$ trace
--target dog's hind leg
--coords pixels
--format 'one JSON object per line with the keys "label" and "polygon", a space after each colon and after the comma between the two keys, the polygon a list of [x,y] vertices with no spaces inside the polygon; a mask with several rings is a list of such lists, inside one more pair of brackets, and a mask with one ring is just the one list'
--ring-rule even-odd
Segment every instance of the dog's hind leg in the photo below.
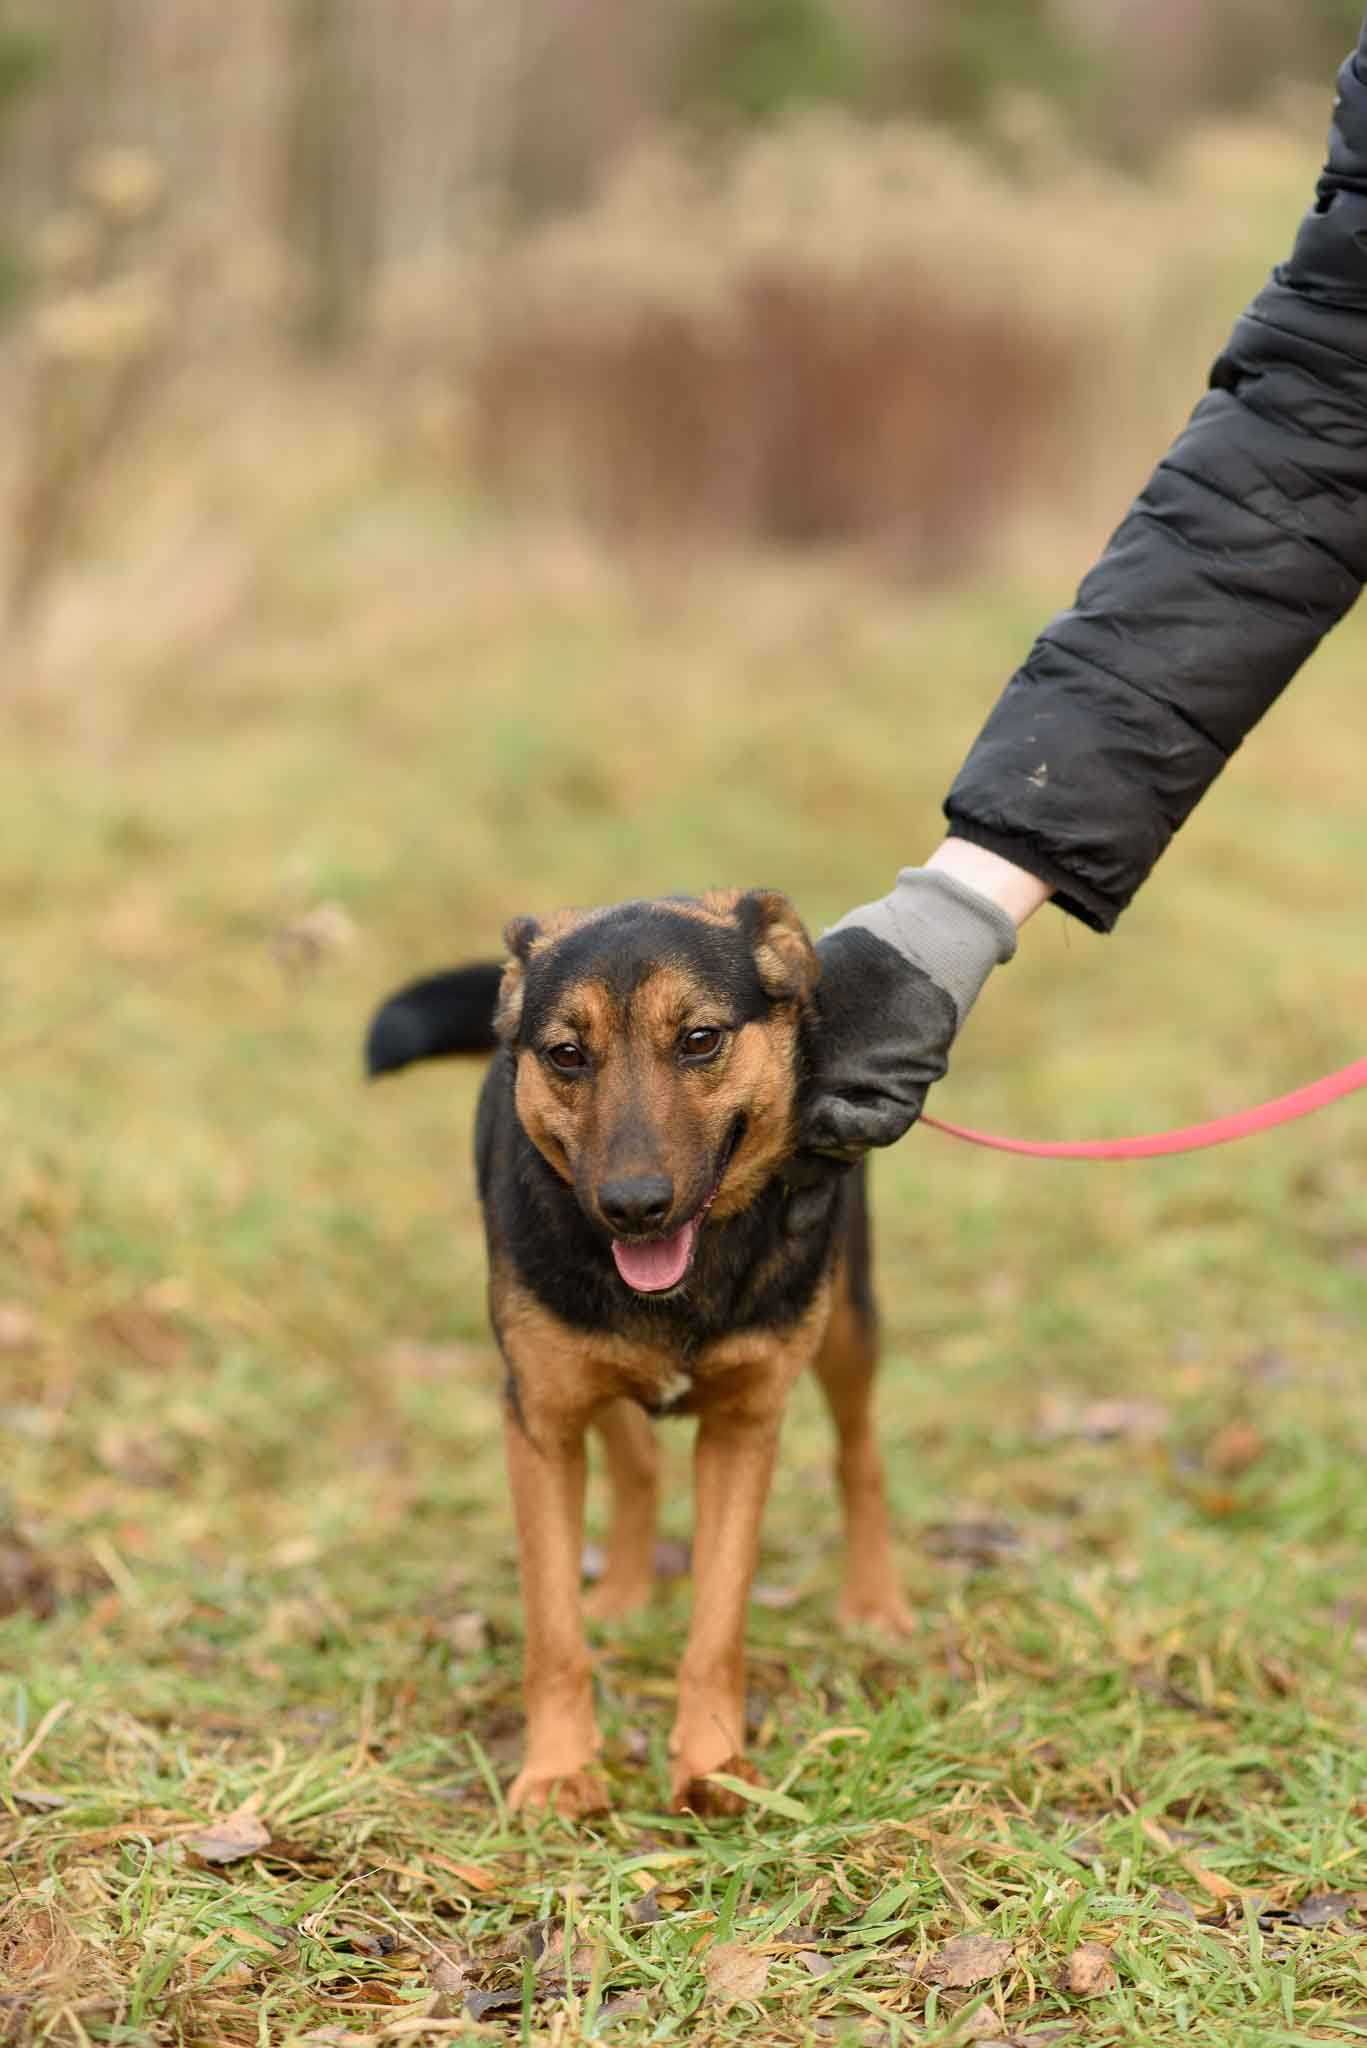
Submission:
{"label": "dog's hind leg", "polygon": [[904,1636],[915,1632],[915,1620],[901,1594],[893,1562],[884,1473],[873,1425],[873,1394],[877,1355],[877,1336],[871,1301],[856,1300],[847,1265],[838,1270],[830,1321],[814,1365],[834,1421],[837,1438],[837,1466],[845,1530],[845,1568],[837,1615],[842,1624]]}
{"label": "dog's hind leg", "polygon": [[653,1424],[637,1402],[623,1399],[606,1403],[593,1418],[604,1445],[611,1493],[611,1516],[604,1573],[584,1602],[586,1615],[594,1621],[609,1622],[623,1619],[648,1605],[654,1586],[654,1550],[659,1501],[659,1454]]}

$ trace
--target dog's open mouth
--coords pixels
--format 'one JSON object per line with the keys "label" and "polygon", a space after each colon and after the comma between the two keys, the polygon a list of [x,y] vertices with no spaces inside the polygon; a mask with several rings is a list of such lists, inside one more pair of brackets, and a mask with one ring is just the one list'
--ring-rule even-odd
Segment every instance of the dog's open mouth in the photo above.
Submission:
{"label": "dog's open mouth", "polygon": [[710,1191],[696,1213],[678,1229],[667,1236],[640,1240],[613,1239],[612,1251],[618,1274],[637,1293],[663,1293],[681,1284],[691,1266],[703,1220],[719,1192],[722,1181],[743,1133],[745,1120],[742,1115],[735,1120],[724,1146]]}
{"label": "dog's open mouth", "polygon": [[637,1292],[652,1293],[665,1291],[679,1284],[690,1268],[704,1210],[700,1212],[670,1236],[646,1241],[613,1240],[612,1251],[617,1270],[622,1279]]}

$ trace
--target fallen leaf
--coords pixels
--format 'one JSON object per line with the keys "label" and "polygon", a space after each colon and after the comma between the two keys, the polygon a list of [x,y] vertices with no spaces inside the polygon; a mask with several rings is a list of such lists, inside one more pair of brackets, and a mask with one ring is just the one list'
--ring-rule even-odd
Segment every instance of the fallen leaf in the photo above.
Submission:
{"label": "fallen leaf", "polygon": [[238,1808],[202,1829],[183,1838],[185,1847],[203,1862],[218,1865],[230,1864],[252,1855],[268,1846],[271,1838],[268,1830],[256,1810],[259,1801],[254,1796]]}
{"label": "fallen leaf", "polygon": [[562,1986],[567,1982],[587,1982],[591,1977],[596,1959],[595,1947],[585,1942],[577,1943],[569,1957],[565,1954],[565,1928],[557,1923],[542,1923],[533,1930],[528,1949],[534,1959],[537,1973],[547,1987]]}
{"label": "fallen leaf", "polygon": [[465,2011],[471,2017],[477,2020],[490,2013],[520,2012],[523,2004],[523,1995],[520,1988],[505,1988],[486,1991],[478,1990],[467,1992],[465,2000]]}
{"label": "fallen leaf", "polygon": [[488,1944],[481,1947],[481,1960],[487,1965],[521,1965],[529,1958],[534,1962],[542,1956],[545,1946],[547,1928],[551,1923],[540,1922],[530,1923],[523,1922],[506,1928]]}
{"label": "fallen leaf", "polygon": [[1003,2021],[998,2013],[989,2005],[980,2005],[960,2017],[946,2006],[942,2007],[947,2024],[957,2039],[974,2042],[980,2048],[1006,2048],[1002,2036]]}
{"label": "fallen leaf", "polygon": [[829,1975],[836,1967],[834,1960],[814,1950],[805,1949],[797,1951],[796,1960],[815,1978],[822,1978]]}
{"label": "fallen leaf", "polygon": [[0,1306],[0,1353],[22,1353],[35,1348],[38,1340],[38,1326],[36,1317],[25,1305],[13,1302],[2,1302]]}
{"label": "fallen leaf", "polygon": [[919,1973],[925,1982],[944,1988],[967,1988],[1002,1975],[1011,1965],[1015,1945],[1012,1941],[981,1935],[964,1935],[940,1944]]}
{"label": "fallen leaf", "polygon": [[1259,1925],[1265,1929],[1278,1925],[1290,1925],[1310,1929],[1349,1921],[1353,1916],[1357,1900],[1355,1894],[1325,1893],[1306,1897],[1291,1909],[1272,1909],[1259,1914]]}
{"label": "fallen leaf", "polygon": [[450,1950],[438,1949],[428,1957],[426,1972],[428,1983],[436,1991],[463,1997],[469,1988],[469,1968],[467,1959]]}
{"label": "fallen leaf", "polygon": [[1223,1477],[1239,1476],[1261,1457],[1267,1448],[1266,1438],[1256,1426],[1246,1420],[1234,1420],[1219,1430],[1207,1446],[1204,1461],[1208,1470]]}
{"label": "fallen leaf", "polygon": [[650,2002],[645,1992],[633,1991],[612,1999],[599,2007],[596,2023],[600,2026],[610,2025],[620,2020],[649,2014]]}
{"label": "fallen leaf", "polygon": [[770,1958],[738,1942],[723,1942],[713,1946],[704,1959],[703,1970],[709,1994],[713,2001],[724,2008],[736,2002],[755,1999],[764,1994],[770,1970]]}
{"label": "fallen leaf", "polygon": [[431,2007],[431,2017],[447,2019],[460,2018],[466,2011],[466,2001],[472,1989],[469,1957],[454,1949],[434,1949],[427,1955],[425,1967],[426,1983],[436,1995]]}
{"label": "fallen leaf", "polygon": [[1118,1981],[1109,1951],[1104,1945],[1096,1943],[1083,1943],[1074,1950],[1068,1961],[1066,1976],[1066,1989],[1071,1996],[1079,1998],[1093,1997],[1114,1990]]}

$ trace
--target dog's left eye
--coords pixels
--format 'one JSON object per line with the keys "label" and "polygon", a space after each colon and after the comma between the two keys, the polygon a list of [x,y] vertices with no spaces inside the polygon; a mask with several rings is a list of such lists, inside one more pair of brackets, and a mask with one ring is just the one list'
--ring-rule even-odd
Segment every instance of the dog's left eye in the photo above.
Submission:
{"label": "dog's left eye", "polygon": [[720,1050],[725,1034],[720,1027],[702,1027],[686,1032],[681,1043],[681,1054],[690,1061],[703,1061],[712,1058]]}

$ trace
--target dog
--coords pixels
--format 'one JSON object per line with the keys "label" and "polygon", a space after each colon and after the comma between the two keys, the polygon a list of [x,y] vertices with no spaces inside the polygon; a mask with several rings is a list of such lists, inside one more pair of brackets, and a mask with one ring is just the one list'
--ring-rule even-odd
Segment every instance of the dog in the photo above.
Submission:
{"label": "dog", "polygon": [[[650,1600],[659,1486],[653,1416],[696,1416],[694,1597],[671,1740],[673,1809],[715,1815],[740,1811],[743,1799],[713,1776],[759,1782],[745,1755],[744,1620],[785,1403],[798,1374],[814,1369],[835,1421],[846,1544],[841,1620],[904,1635],[913,1626],[894,1577],[883,1474],[870,1414],[877,1345],[863,1169],[793,1192],[792,1159],[819,1043],[818,959],[792,904],[780,893],[760,890],[645,901],[509,924],[506,961],[444,972],[401,988],[376,1011],[366,1045],[372,1077],[436,1056],[492,1052],[476,1118],[476,1165],[488,1247],[490,1316],[506,1369],[505,1438],[525,1610],[526,1755],[508,1803],[578,1817],[606,1808],[583,1616],[616,1622]],[[588,1427],[600,1431],[613,1496],[606,1569],[586,1604],[579,1590]]]}

